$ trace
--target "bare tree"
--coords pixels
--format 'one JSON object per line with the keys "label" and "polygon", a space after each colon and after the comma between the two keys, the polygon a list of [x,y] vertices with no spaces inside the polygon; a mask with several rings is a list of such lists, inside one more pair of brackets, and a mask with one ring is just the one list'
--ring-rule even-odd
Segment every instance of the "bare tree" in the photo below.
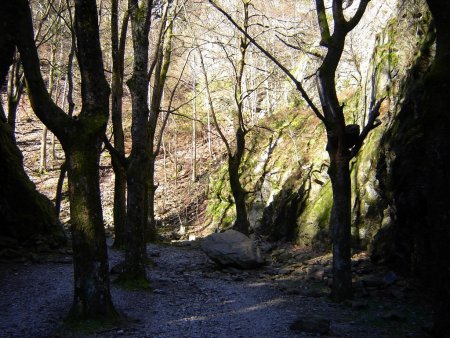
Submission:
{"label": "bare tree", "polygon": [[109,115],[109,91],[103,70],[102,54],[100,44],[96,2],[92,0],[76,0],[75,5],[75,28],[78,45],[77,56],[82,78],[82,109],[76,120],[72,119],[53,102],[46,89],[40,71],[39,60],[34,40],[30,9],[26,0],[21,0],[6,4],[4,8],[15,23],[12,34],[19,50],[27,82],[29,98],[34,111],[41,120],[60,140],[66,155],[69,181],[69,192],[74,258],[74,299],[69,315],[70,320],[83,320],[94,319],[109,322],[116,321],[119,317],[111,301],[105,235],[100,198],[99,179],[99,166],[100,148]]}
{"label": "bare tree", "polygon": [[127,160],[126,174],[127,182],[127,215],[125,231],[125,267],[123,272],[119,277],[119,281],[126,282],[148,283],[145,270],[147,257],[146,250],[145,230],[147,222],[147,186],[149,167],[148,129],[147,124],[149,112],[148,105],[148,65],[149,35],[153,0],[141,1],[135,0],[128,0],[128,9],[130,17],[134,56],[133,63],[133,73],[127,84],[130,90],[132,101],[132,128],[131,132],[132,144],[131,153]]}
{"label": "bare tree", "polygon": [[[232,193],[235,204],[236,218],[234,225],[235,229],[245,234],[249,234],[250,225],[247,214],[246,199],[246,192],[240,180],[241,172],[241,166],[246,146],[245,137],[248,132],[244,119],[244,104],[249,95],[245,89],[245,70],[247,62],[246,57],[250,41],[247,38],[245,34],[240,34],[238,41],[238,56],[236,61],[226,50],[222,45],[227,61],[231,64],[231,68],[234,70],[233,89],[233,93],[234,109],[232,109],[233,130],[234,141],[232,142],[228,139],[219,123],[212,98],[208,76],[204,58],[197,38],[194,31],[192,33],[198,54],[206,88],[206,96],[208,105],[208,109],[220,138],[225,146],[227,152],[229,180]],[[243,0],[243,29],[247,34],[249,25],[249,1]]]}
{"label": "bare tree", "polygon": [[318,90],[322,111],[317,107],[304,88],[302,82],[277,59],[256,41],[244,28],[239,26],[234,19],[213,1],[208,1],[223,14],[236,27],[260,50],[288,76],[318,119],[322,120],[327,132],[327,149],[330,160],[330,164],[328,172],[331,180],[333,193],[333,206],[330,221],[330,234],[333,247],[333,279],[332,296],[337,302],[350,298],[352,294],[351,263],[351,185],[349,165],[351,159],[356,156],[369,132],[379,124],[377,119],[383,99],[373,104],[368,114],[369,118],[361,133],[358,125],[347,125],[344,117],[343,108],[338,99],[335,82],[336,70],[342,55],[345,44],[346,37],[356,26],[363,16],[369,0],[361,0],[355,14],[349,19],[345,18],[343,0],[333,0],[331,8],[333,33],[330,33],[327,11],[323,0],[316,0],[316,9],[321,37],[321,45],[325,47],[327,51],[317,72]]}
{"label": "bare tree", "polygon": [[[129,11],[126,11],[123,16],[120,34],[118,25],[119,19],[119,0],[112,0],[111,5],[111,33],[112,55],[111,101],[112,105],[111,110],[112,121],[114,140],[114,147],[122,159],[125,155],[124,135],[122,122],[123,118],[122,110],[124,71],[124,63],[126,39],[129,17]],[[112,156],[112,164],[115,176],[114,187],[114,227],[115,237],[114,246],[119,248],[124,246],[125,240],[126,204],[126,169],[117,156]]]}
{"label": "bare tree", "polygon": [[[177,1],[169,0],[166,4],[162,18],[159,36],[153,60],[153,65],[151,75],[153,79],[153,87],[151,91],[151,97],[148,124],[149,135],[148,136],[148,143],[150,154],[148,185],[148,212],[147,216],[148,226],[148,238],[153,241],[156,237],[155,200],[155,193],[157,186],[155,183],[155,162],[160,150],[161,137],[158,135],[158,120],[160,115],[165,86],[171,61],[172,53],[172,41],[173,27],[177,5]],[[161,135],[164,131],[169,115],[169,112],[163,121],[160,128],[159,133]]]}

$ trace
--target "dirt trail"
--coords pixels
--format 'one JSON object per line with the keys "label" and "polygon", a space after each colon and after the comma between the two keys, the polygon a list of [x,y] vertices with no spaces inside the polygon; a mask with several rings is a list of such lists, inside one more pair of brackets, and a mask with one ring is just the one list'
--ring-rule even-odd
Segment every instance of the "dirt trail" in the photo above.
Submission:
{"label": "dirt trail", "polygon": [[[219,270],[196,245],[188,246],[148,245],[148,252],[157,265],[147,270],[152,286],[152,291],[127,291],[112,285],[113,300],[117,308],[128,320],[121,325],[109,330],[79,336],[102,337],[300,337],[317,337],[321,335],[295,332],[289,326],[301,315],[323,317],[331,320],[330,336],[369,337],[421,336],[413,334],[420,329],[407,323],[407,332],[396,327],[400,324],[378,325],[375,317],[373,322],[368,322],[366,317],[374,315],[369,311],[365,317],[358,308],[330,303],[326,293],[315,290],[313,285],[302,276],[286,273],[286,267],[267,266],[258,270],[242,271],[231,269]],[[35,262],[0,263],[0,337],[66,337],[68,333],[58,334],[62,321],[70,306],[72,297],[72,268],[69,255],[60,254],[50,259],[34,258]],[[110,249],[111,267],[121,261],[121,253]]]}

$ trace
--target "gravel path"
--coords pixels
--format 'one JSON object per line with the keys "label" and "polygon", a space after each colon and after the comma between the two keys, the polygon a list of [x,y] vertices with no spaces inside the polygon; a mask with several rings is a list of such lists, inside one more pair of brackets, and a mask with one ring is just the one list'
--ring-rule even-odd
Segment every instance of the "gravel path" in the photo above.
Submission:
{"label": "gravel path", "polygon": [[[240,271],[232,269],[220,270],[195,246],[148,245],[149,256],[156,262],[156,266],[148,269],[153,291],[127,291],[112,285],[113,300],[117,309],[129,319],[123,326],[89,335],[93,337],[269,337],[317,337],[321,335],[293,332],[289,326],[301,315],[318,315],[331,320],[331,336],[365,337],[394,337],[384,329],[364,325],[355,320],[358,312],[350,307],[331,303],[328,298],[320,294],[298,292],[308,287],[307,282],[290,277],[282,278],[275,275],[276,268],[270,266],[254,271]],[[43,262],[0,263],[0,337],[56,337],[62,320],[70,307],[72,296],[72,268],[69,255],[60,255],[55,259]],[[110,250],[111,266],[121,261],[121,252]]]}

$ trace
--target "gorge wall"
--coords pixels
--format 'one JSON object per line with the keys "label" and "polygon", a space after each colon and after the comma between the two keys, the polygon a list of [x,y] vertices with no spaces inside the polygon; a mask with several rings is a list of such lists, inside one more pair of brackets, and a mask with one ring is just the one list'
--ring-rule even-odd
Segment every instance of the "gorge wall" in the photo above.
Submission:
{"label": "gorge wall", "polygon": [[[419,273],[430,252],[429,236],[421,225],[425,216],[422,199],[426,198],[417,189],[421,184],[415,163],[423,151],[420,147],[424,116],[418,107],[422,80],[433,60],[434,46],[434,31],[430,24],[431,18],[424,1],[415,0],[406,4],[402,1],[372,1],[364,18],[347,43],[347,49],[341,61],[337,82],[341,101],[345,106],[347,123],[365,124],[366,114],[372,102],[382,97],[386,97],[381,110],[381,126],[372,131],[356,159],[352,162],[352,232],[354,249],[370,249],[374,260],[402,267],[405,273]],[[248,203],[250,220],[255,232],[272,240],[286,240],[321,248],[328,248],[328,222],[332,204],[331,188],[327,172],[328,160],[325,148],[326,140],[324,128],[307,109],[296,101],[288,107],[279,107],[275,113],[262,121],[253,136],[242,171],[242,179],[248,192]],[[226,169],[222,168],[212,181],[208,211],[212,221],[212,228],[226,228],[231,226],[234,218],[233,202],[228,186]],[[313,73],[315,63],[301,61],[302,68],[297,71],[305,75]]]}

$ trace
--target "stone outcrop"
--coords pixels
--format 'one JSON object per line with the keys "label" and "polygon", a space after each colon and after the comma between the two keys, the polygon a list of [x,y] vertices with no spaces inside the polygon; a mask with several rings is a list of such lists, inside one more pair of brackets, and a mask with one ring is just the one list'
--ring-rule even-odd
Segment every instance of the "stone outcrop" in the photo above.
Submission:
{"label": "stone outcrop", "polygon": [[0,231],[0,236],[14,239],[19,243],[31,241],[38,237],[43,238],[51,244],[57,246],[65,241],[65,236],[56,214],[54,207],[50,200],[36,190],[35,186],[24,171],[21,152],[14,141],[11,130],[6,122],[0,121]]}

